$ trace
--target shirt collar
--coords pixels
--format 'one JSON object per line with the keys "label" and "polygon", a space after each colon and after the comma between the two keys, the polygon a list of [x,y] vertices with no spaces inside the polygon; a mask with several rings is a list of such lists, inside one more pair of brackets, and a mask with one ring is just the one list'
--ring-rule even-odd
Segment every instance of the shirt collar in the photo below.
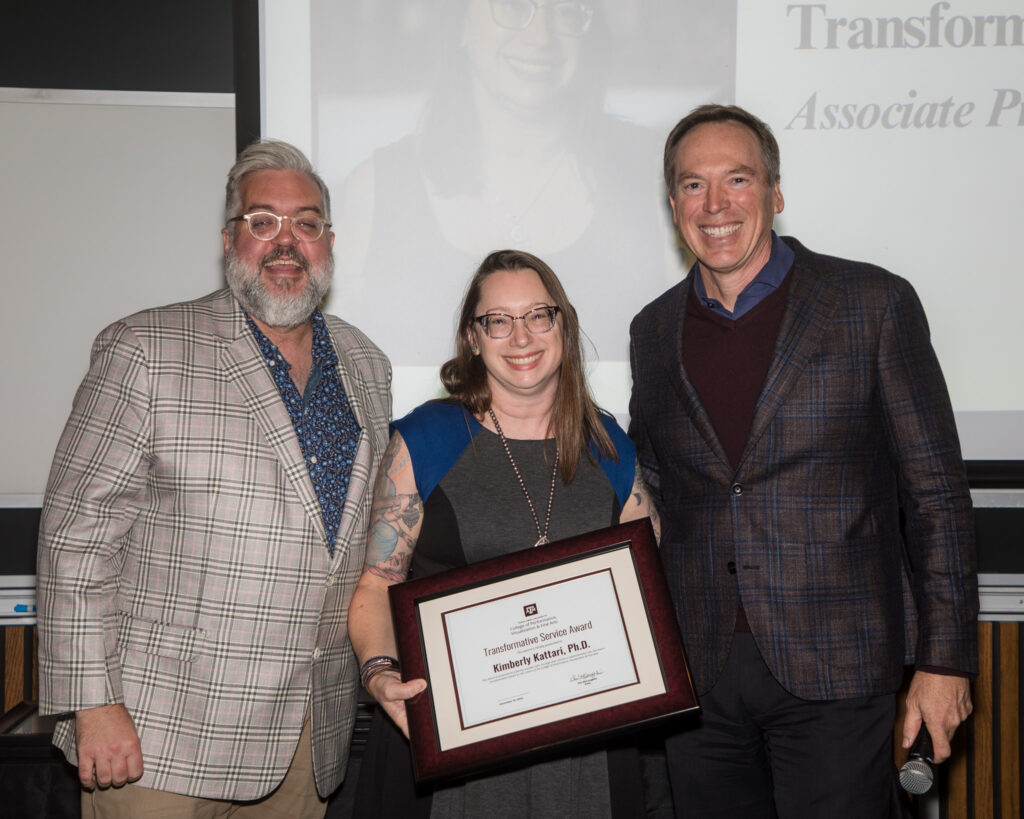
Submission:
{"label": "shirt collar", "polygon": [[337,364],[338,360],[325,320],[318,308],[312,315],[312,322],[314,334],[313,341],[313,357],[314,363],[326,368]]}
{"label": "shirt collar", "polygon": [[711,310],[729,318],[736,319],[748,312],[782,284],[794,260],[795,256],[791,248],[783,242],[773,230],[770,258],[764,266],[738,296],[732,312],[728,310],[717,300],[708,297],[697,262],[692,269],[694,291],[701,304]]}
{"label": "shirt collar", "polygon": [[[313,367],[327,368],[337,364],[338,359],[324,318],[320,310],[316,309],[311,317],[313,333],[312,351]],[[276,346],[259,328],[247,311],[243,310],[245,319],[256,340],[258,345],[265,354],[269,350],[273,351],[288,370],[291,365],[280,355]]]}

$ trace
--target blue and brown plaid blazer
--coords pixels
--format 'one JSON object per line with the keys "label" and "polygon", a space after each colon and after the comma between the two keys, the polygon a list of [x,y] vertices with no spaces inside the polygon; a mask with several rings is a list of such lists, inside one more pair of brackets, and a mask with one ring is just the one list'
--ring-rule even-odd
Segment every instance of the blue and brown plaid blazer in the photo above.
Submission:
{"label": "blue and brown plaid blazer", "polygon": [[874,266],[818,255],[786,237],[795,254],[784,312],[772,358],[740,464],[732,467],[682,363],[682,327],[693,274],[646,307],[631,323],[632,394],[630,430],[643,471],[663,515],[661,550],[696,685],[702,693],[714,684],[729,652],[739,600],[770,673],[792,694],[806,699],[831,699],[895,692],[908,662],[976,673],[978,600],[971,502],[951,406],[920,302],[908,282]]}
{"label": "blue and brown plaid blazer", "polygon": [[[145,311],[110,325],[95,341],[90,366],[57,449],[45,496],[39,547],[40,708],[43,713],[62,713],[110,703],[125,703],[140,735],[145,769],[142,786],[202,797],[245,800],[265,795],[283,778],[296,747],[307,703],[311,705],[314,764],[319,793],[330,794],[345,774],[357,689],[355,660],[347,635],[347,608],[361,569],[375,471],[387,443],[390,412],[390,367],[385,356],[359,331],[333,316],[326,319],[339,359],[339,372],[361,432],[333,557],[329,553],[318,501],[291,420],[236,300],[225,290],[196,301]],[[74,762],[74,719],[60,722],[54,740]]]}

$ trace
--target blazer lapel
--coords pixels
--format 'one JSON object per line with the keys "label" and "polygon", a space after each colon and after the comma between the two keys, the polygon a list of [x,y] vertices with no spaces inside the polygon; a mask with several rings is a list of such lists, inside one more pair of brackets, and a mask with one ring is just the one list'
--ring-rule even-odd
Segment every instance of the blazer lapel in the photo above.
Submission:
{"label": "blazer lapel", "polygon": [[275,383],[269,373],[254,339],[243,320],[233,340],[227,345],[222,356],[222,363],[229,379],[235,384],[256,423],[262,431],[293,486],[306,512],[326,546],[326,533],[318,500],[290,417]]}
{"label": "blazer lapel", "polygon": [[338,359],[338,373],[354,416],[360,428],[360,432],[342,514],[336,537],[335,557],[339,555],[342,549],[337,547],[351,542],[355,526],[359,518],[364,499],[369,493],[368,483],[374,456],[372,449],[372,420],[369,415],[367,388],[348,352],[340,343],[333,332],[332,340]]}
{"label": "blazer lapel", "polygon": [[826,271],[821,269],[809,270],[801,262],[800,249],[791,271],[785,307],[778,333],[773,354],[740,462],[741,467],[784,402],[793,386],[806,367],[811,356],[820,345],[823,335],[828,328],[837,304],[837,289],[831,285]]}

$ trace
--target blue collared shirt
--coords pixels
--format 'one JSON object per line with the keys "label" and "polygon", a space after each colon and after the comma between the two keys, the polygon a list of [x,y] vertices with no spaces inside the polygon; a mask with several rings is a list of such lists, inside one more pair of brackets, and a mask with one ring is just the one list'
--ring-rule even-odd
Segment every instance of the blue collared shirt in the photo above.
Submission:
{"label": "blue collared shirt", "polygon": [[247,313],[246,318],[291,418],[318,500],[327,536],[329,550],[332,556],[361,429],[352,412],[338,372],[338,359],[322,314],[318,309],[312,316],[313,337],[311,369],[304,393],[300,395],[289,373],[291,367],[275,345],[260,330]]}
{"label": "blue collared shirt", "polygon": [[793,263],[794,252],[772,231],[772,246],[769,260],[750,283],[739,294],[731,312],[718,300],[708,297],[699,268],[699,262],[694,265],[694,291],[701,304],[722,316],[735,320],[746,314],[781,285]]}

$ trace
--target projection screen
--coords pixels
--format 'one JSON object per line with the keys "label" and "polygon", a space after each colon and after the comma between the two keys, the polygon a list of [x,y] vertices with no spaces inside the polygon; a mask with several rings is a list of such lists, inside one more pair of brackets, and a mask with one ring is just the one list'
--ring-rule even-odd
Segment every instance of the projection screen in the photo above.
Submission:
{"label": "projection screen", "polygon": [[580,32],[578,14],[541,8],[526,30],[501,25],[502,0],[381,0],[370,2],[264,0],[261,6],[263,135],[290,139],[309,151],[333,191],[337,274],[327,308],[361,326],[395,363],[395,415],[439,394],[438,367],[452,351],[455,312],[468,279],[486,251],[518,247],[543,257],[561,277],[588,337],[589,376],[600,403],[625,422],[629,390],[627,327],[638,308],[683,277],[690,261],[674,237],[660,178],[664,135],[693,106],[710,101],[741,104],[768,121],[781,144],[784,209],[775,228],[820,252],[874,262],[910,279],[922,298],[956,411],[966,458],[976,460],[1024,459],[1024,379],[1019,359],[1024,333],[1018,312],[1024,300],[1018,229],[1024,173],[1024,18],[1018,1],[846,0],[842,2],[587,0],[588,26]]}

